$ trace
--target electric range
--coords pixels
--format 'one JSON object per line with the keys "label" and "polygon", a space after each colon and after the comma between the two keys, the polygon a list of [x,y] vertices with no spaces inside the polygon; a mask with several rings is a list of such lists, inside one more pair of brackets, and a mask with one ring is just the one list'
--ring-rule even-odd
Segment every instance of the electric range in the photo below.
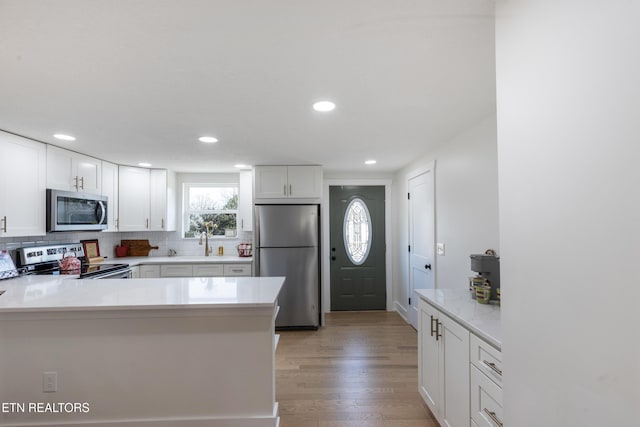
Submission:
{"label": "electric range", "polygon": [[[17,249],[17,260],[18,270],[23,274],[46,275],[59,275],[66,274],[79,275],[79,279],[131,278],[131,271],[128,264],[121,263],[115,264],[87,264],[82,244],[78,243],[67,243],[44,246],[25,247]],[[81,265],[79,269],[69,270],[62,270],[59,266],[58,261],[60,261],[70,254],[80,259]]]}

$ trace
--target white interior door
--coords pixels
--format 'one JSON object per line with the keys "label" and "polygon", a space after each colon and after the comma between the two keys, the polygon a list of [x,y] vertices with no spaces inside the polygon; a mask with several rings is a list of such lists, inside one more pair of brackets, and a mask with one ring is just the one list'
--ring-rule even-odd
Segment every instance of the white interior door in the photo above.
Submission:
{"label": "white interior door", "polygon": [[410,178],[408,182],[409,196],[409,263],[408,316],[410,324],[417,329],[418,315],[418,298],[414,295],[414,290],[434,287],[434,276],[435,270],[434,255],[435,238],[434,234],[435,226],[434,217],[435,213],[434,206],[434,169],[432,165],[425,171]]}

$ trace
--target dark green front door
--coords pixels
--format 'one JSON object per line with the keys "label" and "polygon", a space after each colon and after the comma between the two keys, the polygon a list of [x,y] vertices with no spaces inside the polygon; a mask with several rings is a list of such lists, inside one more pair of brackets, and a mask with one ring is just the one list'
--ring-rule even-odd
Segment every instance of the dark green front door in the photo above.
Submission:
{"label": "dark green front door", "polygon": [[385,186],[330,186],[330,249],[331,259],[330,277],[331,311],[352,310],[386,310],[385,223]]}

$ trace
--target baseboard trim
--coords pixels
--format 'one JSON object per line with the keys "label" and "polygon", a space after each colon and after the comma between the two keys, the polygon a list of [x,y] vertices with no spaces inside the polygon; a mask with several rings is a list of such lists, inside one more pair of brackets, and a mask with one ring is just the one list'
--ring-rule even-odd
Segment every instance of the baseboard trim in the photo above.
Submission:
{"label": "baseboard trim", "polygon": [[397,300],[395,303],[395,310],[405,321],[405,322],[409,323],[408,318],[408,312],[406,308],[401,305]]}

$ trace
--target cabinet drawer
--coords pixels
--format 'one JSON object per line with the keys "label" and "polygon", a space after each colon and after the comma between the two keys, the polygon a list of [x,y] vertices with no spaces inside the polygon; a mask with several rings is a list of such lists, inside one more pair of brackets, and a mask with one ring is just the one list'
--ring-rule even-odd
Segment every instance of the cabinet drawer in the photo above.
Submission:
{"label": "cabinet drawer", "polygon": [[251,276],[251,264],[224,264],[224,276]]}
{"label": "cabinet drawer", "polygon": [[471,391],[471,419],[480,427],[502,427],[503,412],[502,403],[502,389],[472,364],[470,381]]}
{"label": "cabinet drawer", "polygon": [[472,334],[471,333],[470,352],[470,362],[497,384],[501,387],[502,383],[502,369],[501,352],[478,337]]}
{"label": "cabinet drawer", "polygon": [[159,278],[160,276],[160,265],[141,265],[139,268],[139,272],[140,278]]}
{"label": "cabinet drawer", "polygon": [[193,265],[193,277],[218,277],[223,276],[224,272],[223,264],[216,264],[214,265]]}
{"label": "cabinet drawer", "polygon": [[192,265],[161,265],[160,272],[162,277],[193,277],[193,270]]}

